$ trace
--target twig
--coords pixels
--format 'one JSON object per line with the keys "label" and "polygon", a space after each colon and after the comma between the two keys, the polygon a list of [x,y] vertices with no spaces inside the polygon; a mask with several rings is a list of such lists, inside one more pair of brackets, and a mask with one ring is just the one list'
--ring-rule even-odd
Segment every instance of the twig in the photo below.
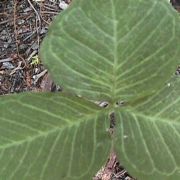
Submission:
{"label": "twig", "polygon": [[[35,13],[37,18],[36,21],[36,28],[38,43],[38,48],[40,45],[40,39],[39,35],[41,27],[41,21],[40,17],[38,13],[34,7],[30,0],[27,0],[30,6],[31,6]],[[38,26],[39,24],[39,28]],[[38,20],[37,21],[37,19],[38,19]]]}
{"label": "twig", "polygon": [[17,33],[16,18],[16,12],[17,4],[16,0],[14,0],[14,5],[13,18],[14,30],[15,36],[16,46],[18,57],[24,62],[24,66],[27,66],[27,64],[25,60],[19,53],[19,46],[18,42]]}
{"label": "twig", "polygon": [[7,23],[8,22],[14,21],[13,20],[13,19],[10,19],[2,21],[1,20],[0,25]]}
{"label": "twig", "polygon": [[7,16],[9,15],[5,12],[1,13],[0,14],[1,15],[3,15]]}
{"label": "twig", "polygon": [[37,54],[37,50],[34,50],[29,56],[27,59],[28,64],[29,63],[32,57],[36,55]]}
{"label": "twig", "polygon": [[35,34],[36,31],[32,31],[34,32],[31,32],[31,34],[24,38],[23,41],[25,41]]}
{"label": "twig", "polygon": [[45,69],[45,70],[38,74],[33,76],[34,82],[34,84],[36,84],[40,78],[46,74],[47,73],[47,69]]}
{"label": "twig", "polygon": [[18,66],[14,69],[11,71],[10,75],[14,74],[17,70],[22,69],[24,68],[21,67],[22,61],[20,61],[19,63],[18,61]]}
{"label": "twig", "polygon": [[41,11],[42,14],[51,14],[58,15],[60,13],[56,12],[54,12],[48,11],[50,12],[46,11]]}
{"label": "twig", "polygon": [[116,178],[119,178],[125,175],[127,172],[126,170],[123,170],[121,171],[116,174],[114,174],[115,179]]}
{"label": "twig", "polygon": [[12,61],[14,59],[10,58],[5,58],[7,59],[0,59],[0,63]]}

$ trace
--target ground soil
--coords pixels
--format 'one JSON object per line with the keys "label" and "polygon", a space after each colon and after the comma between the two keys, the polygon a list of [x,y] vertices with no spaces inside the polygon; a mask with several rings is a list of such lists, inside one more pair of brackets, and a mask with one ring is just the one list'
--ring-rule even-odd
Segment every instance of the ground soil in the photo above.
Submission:
{"label": "ground soil", "polygon": [[[36,92],[43,91],[59,91],[61,90],[60,86],[54,84],[48,72],[41,62],[38,56],[39,52],[40,44],[45,36],[52,21],[54,17],[63,10],[59,7],[60,0],[1,0],[0,3],[0,95],[3,95],[13,93],[18,93],[28,91],[32,91]],[[113,152],[109,158],[106,165],[100,169],[93,179],[96,180],[134,180],[120,164],[115,154]],[[180,10],[180,0],[171,0],[171,2],[176,9]],[[69,4],[71,0],[64,0],[64,3]]]}
{"label": "ground soil", "polygon": [[55,86],[49,75],[38,57],[39,50],[39,46],[42,40],[46,34],[49,26],[53,18],[57,14],[62,11],[57,1],[52,1],[48,0],[44,1],[16,0],[1,1],[0,2],[0,95],[28,91],[52,91],[59,90],[59,87]]}

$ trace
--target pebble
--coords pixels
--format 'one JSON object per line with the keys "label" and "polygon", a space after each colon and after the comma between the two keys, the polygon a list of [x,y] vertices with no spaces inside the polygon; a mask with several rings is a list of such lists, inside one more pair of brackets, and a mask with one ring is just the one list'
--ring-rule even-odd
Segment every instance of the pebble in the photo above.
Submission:
{"label": "pebble", "polygon": [[60,8],[64,10],[68,8],[68,4],[63,1],[60,1],[59,6]]}
{"label": "pebble", "polygon": [[3,62],[2,68],[7,69],[14,69],[14,67],[12,63],[8,62]]}

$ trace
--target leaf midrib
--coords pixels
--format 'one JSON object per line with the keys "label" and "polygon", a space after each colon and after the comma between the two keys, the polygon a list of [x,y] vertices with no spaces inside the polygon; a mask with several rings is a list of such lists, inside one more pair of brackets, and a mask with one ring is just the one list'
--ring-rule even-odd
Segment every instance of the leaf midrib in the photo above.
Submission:
{"label": "leaf midrib", "polygon": [[117,34],[118,30],[117,32],[117,24],[118,22],[116,16],[116,11],[115,6],[113,0],[111,0],[112,7],[112,11],[113,27],[113,31],[114,43],[114,47],[113,51],[114,57],[113,72],[113,78],[112,93],[111,98],[112,96],[112,102],[114,102],[116,98],[116,90],[117,82],[116,84],[117,78],[116,79],[117,75],[118,55],[117,57],[118,52],[117,50],[118,50],[117,46],[118,48],[118,43],[117,38],[118,40]]}

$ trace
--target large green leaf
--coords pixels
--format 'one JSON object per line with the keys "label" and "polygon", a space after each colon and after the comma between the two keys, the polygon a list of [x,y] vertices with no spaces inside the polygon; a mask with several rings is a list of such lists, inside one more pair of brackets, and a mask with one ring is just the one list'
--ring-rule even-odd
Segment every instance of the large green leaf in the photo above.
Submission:
{"label": "large green leaf", "polygon": [[[69,9],[57,17],[49,32],[42,46],[41,55],[44,63],[48,65],[51,73],[57,83],[62,84],[64,90],[73,94],[24,94],[5,97],[1,97],[0,106],[0,179],[11,180],[72,180],[91,179],[95,172],[104,164],[112,145],[107,129],[109,125],[109,113],[115,111],[116,125],[113,143],[122,163],[132,175],[142,180],[180,180],[180,160],[179,156],[180,140],[180,125],[179,80],[169,80],[175,70],[180,56],[180,26],[179,17],[166,0],[90,0],[74,0]],[[109,106],[104,109],[94,104],[92,100],[109,100]],[[118,101],[126,101],[120,106],[114,105]]]}
{"label": "large green leaf", "polygon": [[52,68],[49,69],[56,82],[63,85],[64,89],[95,100],[101,100],[103,99],[111,101],[136,99],[136,98],[150,95],[165,84],[164,83],[175,70],[180,56],[180,46],[176,44],[180,41],[180,20],[178,15],[168,2],[167,0],[107,0],[75,0],[67,11],[56,18],[56,20],[50,30],[49,35],[43,43],[41,56],[45,64]]}
{"label": "large green leaf", "polygon": [[106,120],[108,116],[101,108],[80,98],[62,94],[49,94],[23,94],[16,96],[1,97],[0,100],[0,156],[0,179],[5,180],[67,180],[71,179],[82,180],[88,179],[96,173],[97,169],[105,163],[110,151],[111,144],[106,130],[108,125]]}
{"label": "large green leaf", "polygon": [[[79,0],[73,2],[72,6],[63,14],[56,19],[50,30],[49,35],[43,43],[41,56],[45,63],[50,67],[50,71],[56,82],[63,85],[65,91],[70,91],[90,99],[91,100],[106,100],[112,103],[119,101],[125,101],[124,107],[114,108],[117,125],[116,126],[116,135],[115,147],[120,157],[122,163],[129,171],[133,175],[141,180],[147,180],[151,179],[155,180],[176,179],[180,179],[179,170],[179,162],[178,151],[180,144],[175,142],[180,141],[178,116],[180,112],[178,100],[173,103],[180,91],[175,90],[176,93],[172,94],[173,88],[169,88],[166,84],[175,71],[180,55],[180,46],[178,43],[180,39],[180,21],[179,16],[170,5],[167,0],[156,1],[152,0],[145,1],[139,0],[136,1],[132,0],[98,0]],[[175,89],[179,89],[178,84]],[[163,91],[159,91],[162,87]]]}
{"label": "large green leaf", "polygon": [[116,130],[117,134],[116,149],[120,156],[120,158],[123,163],[133,175],[137,177],[141,180],[176,180],[180,179],[180,158],[179,154],[180,144],[180,97],[179,99],[180,91],[180,78],[172,78],[166,86],[147,101],[141,104],[137,105],[133,105],[134,107],[125,108],[120,111],[117,111],[116,117],[118,122],[118,125]]}
{"label": "large green leaf", "polygon": [[[177,14],[166,0],[161,0],[157,1],[151,0],[146,1],[136,0],[113,0],[107,1],[103,0],[95,1],[78,0],[73,3],[71,7],[62,15],[57,17],[42,47],[42,57],[44,61],[49,67],[54,79],[63,86],[64,90],[76,93],[92,100],[107,100],[113,103],[119,100],[124,101],[126,106],[122,107],[114,108],[117,126],[116,131],[115,147],[123,164],[129,171],[133,175],[141,180],[148,179],[158,180],[171,179],[179,179],[179,162],[178,151],[180,144],[174,140],[180,141],[178,116],[180,112],[178,100],[174,103],[173,99],[177,99],[177,92],[172,94],[173,89],[166,86],[167,80],[171,77],[175,70],[180,56],[180,27],[179,18]],[[178,84],[175,89],[179,89]],[[162,87],[163,91],[159,91]]]}

